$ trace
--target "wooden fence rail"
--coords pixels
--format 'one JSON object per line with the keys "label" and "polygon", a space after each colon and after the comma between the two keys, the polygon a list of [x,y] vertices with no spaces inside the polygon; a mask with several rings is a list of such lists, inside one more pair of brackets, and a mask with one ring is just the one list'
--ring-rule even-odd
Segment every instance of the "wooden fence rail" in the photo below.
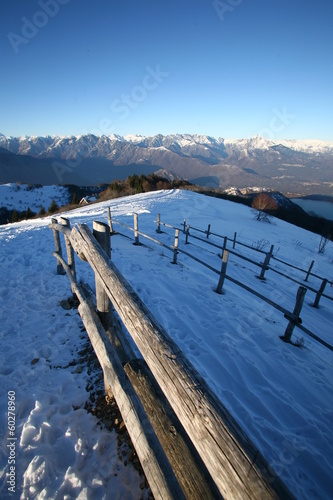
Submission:
{"label": "wooden fence rail", "polygon": [[[80,301],[79,311],[104,372],[106,389],[111,387],[155,498],[217,498],[221,495],[226,499],[245,499],[292,498],[291,494],[263,457],[170,337],[152,315],[116,267],[106,252],[86,225],[80,223],[70,231],[68,225],[64,226],[53,221],[50,228],[54,231],[63,233],[79,257],[88,262],[94,271],[99,287],[102,287],[145,360],[153,376],[169,402],[181,425],[197,451],[215,484],[210,493],[203,493],[199,482],[186,490],[186,481],[181,481],[184,471],[177,476],[157,438],[154,429],[136,392],[115,352],[99,318],[77,281],[72,269],[64,260],[61,252],[60,237],[54,255],[61,267],[67,274]],[[98,233],[101,223],[94,223],[94,231]]]}

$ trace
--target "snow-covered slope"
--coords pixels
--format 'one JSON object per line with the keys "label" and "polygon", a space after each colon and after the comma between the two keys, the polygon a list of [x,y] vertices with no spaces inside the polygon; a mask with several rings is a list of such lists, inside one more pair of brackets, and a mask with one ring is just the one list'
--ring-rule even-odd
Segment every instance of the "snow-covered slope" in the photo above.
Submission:
{"label": "snow-covered slope", "polygon": [[[228,281],[224,285],[224,296],[214,293],[219,277],[180,253],[177,266],[171,264],[172,254],[148,240],[141,246],[133,246],[133,233],[121,228],[130,237],[112,236],[112,260],[132,285],[145,303],[205,379],[296,497],[304,499],[330,499],[333,489],[332,383],[333,379],[332,353],[296,329],[295,338],[304,337],[304,348],[296,348],[281,341],[287,322],[283,315]],[[141,498],[140,478],[132,466],[121,463],[117,454],[115,434],[98,427],[96,419],[84,410],[88,374],[85,365],[70,363],[74,359],[78,360],[85,341],[80,330],[81,321],[75,311],[64,311],[58,303],[71,294],[67,277],[57,275],[52,232],[47,227],[48,219],[17,223],[0,227],[0,291],[2,314],[0,381],[3,390],[0,396],[1,414],[1,498],[6,498],[6,475],[8,471],[7,414],[8,391],[16,391],[16,419],[17,493],[22,498]],[[305,269],[315,260],[314,272],[332,279],[333,244],[329,242],[323,254],[318,254],[319,236],[277,220],[270,224],[257,222],[248,207],[186,191],[159,191],[80,208],[67,214],[72,224],[85,222],[91,227],[93,219],[107,221],[106,207],[110,205],[113,218],[132,226],[134,212],[139,213],[139,230],[156,237],[154,220],[160,212],[162,221],[178,225],[185,219],[191,226],[206,229],[209,223],[213,232],[232,237],[235,231],[239,240],[251,245],[269,248],[273,244],[278,257]],[[287,309],[293,309],[298,285],[274,273],[267,272],[267,282],[256,279],[258,268],[229,255],[228,274],[254,288]],[[332,301],[322,298],[319,310],[311,308],[315,295],[308,290],[302,312],[303,324],[330,343],[333,323]],[[186,250],[218,269],[221,265],[218,250],[191,239]],[[77,258],[78,278],[94,287],[94,276],[88,265]],[[164,228],[165,232],[157,236],[166,244],[173,245],[174,231]],[[311,276],[308,283],[317,289],[321,282]],[[297,271],[290,268],[287,273],[300,279]],[[184,236],[180,234],[180,248],[185,248]],[[210,236],[211,241],[222,243],[221,239]],[[327,285],[327,294],[333,295],[331,286]]]}
{"label": "snow-covered slope", "polygon": [[47,210],[53,200],[60,206],[64,205],[70,201],[70,196],[67,188],[60,186],[30,186],[25,184],[11,183],[6,184],[0,184],[0,208],[4,207],[10,210],[15,209],[21,211],[27,210],[29,208],[34,212],[38,213],[42,205]]}

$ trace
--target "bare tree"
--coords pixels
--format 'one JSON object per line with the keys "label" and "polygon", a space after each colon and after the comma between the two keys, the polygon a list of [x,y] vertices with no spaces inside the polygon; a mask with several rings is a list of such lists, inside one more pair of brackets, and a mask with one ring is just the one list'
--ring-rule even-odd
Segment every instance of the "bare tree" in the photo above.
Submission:
{"label": "bare tree", "polygon": [[261,192],[254,198],[251,206],[255,214],[256,219],[259,221],[264,220],[262,221],[270,222],[269,214],[267,214],[267,211],[275,210],[278,208],[278,204],[274,198],[269,193]]}
{"label": "bare tree", "polygon": [[329,241],[329,238],[325,236],[321,236],[320,242],[319,243],[318,252],[319,254],[323,254],[325,250],[325,248]]}

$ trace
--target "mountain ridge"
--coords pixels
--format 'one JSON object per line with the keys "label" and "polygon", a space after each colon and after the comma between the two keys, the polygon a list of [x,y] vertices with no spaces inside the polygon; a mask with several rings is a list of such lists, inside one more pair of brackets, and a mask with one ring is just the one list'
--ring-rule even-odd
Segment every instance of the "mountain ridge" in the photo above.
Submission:
{"label": "mountain ridge", "polygon": [[[0,147],[20,157],[20,163],[24,164],[24,157],[34,158],[47,164],[54,170],[54,165],[59,163],[64,167],[58,183],[68,182],[94,184],[101,182],[109,182],[119,175],[119,169],[124,169],[124,175],[130,175],[125,169],[130,167],[140,173],[162,169],[172,171],[177,175],[189,181],[210,187],[225,189],[229,187],[245,188],[257,185],[290,194],[306,195],[313,194],[331,194],[333,183],[332,173],[333,159],[333,143],[315,140],[273,140],[257,136],[247,139],[226,139],[197,134],[178,134],[146,136],[134,135],[122,136],[113,134],[109,136],[89,134],[74,136],[32,136],[8,137],[0,134]],[[18,169],[15,178],[2,174],[5,169],[5,161],[0,151],[0,183],[22,180]],[[98,163],[98,176],[94,177],[94,162]],[[45,184],[45,175],[41,183]],[[30,182],[40,182],[35,179]]]}

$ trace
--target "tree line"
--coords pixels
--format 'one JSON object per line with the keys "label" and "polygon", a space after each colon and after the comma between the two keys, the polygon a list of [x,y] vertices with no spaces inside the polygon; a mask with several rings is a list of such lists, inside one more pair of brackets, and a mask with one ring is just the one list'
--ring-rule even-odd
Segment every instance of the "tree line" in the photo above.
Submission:
{"label": "tree line", "polygon": [[[253,209],[256,219],[269,222],[271,215],[303,228],[321,235],[331,240],[333,239],[333,222],[322,217],[311,216],[294,204],[293,208],[285,208],[277,202],[272,193],[264,192],[254,195],[229,195],[216,190],[212,190],[193,185],[184,180],[169,180],[153,173],[146,176],[134,174],[123,180],[116,180],[107,185],[99,186],[98,201],[105,201],[109,199],[147,192],[166,189],[189,189],[206,195],[220,198],[247,205]],[[72,185],[66,185],[73,200],[62,208],[53,200],[47,210],[41,205],[38,213],[33,211],[28,207],[26,211],[10,210],[4,207],[0,207],[0,224],[19,221],[54,214],[55,212],[74,209],[79,205],[79,199],[97,189],[96,187],[85,188]]]}
{"label": "tree line", "polygon": [[100,199],[105,200],[123,196],[159,190],[180,188],[190,186],[190,182],[183,180],[169,180],[153,173],[147,176],[143,174],[141,175],[134,174],[126,178],[126,180],[117,180],[110,183],[105,191],[100,194]]}

